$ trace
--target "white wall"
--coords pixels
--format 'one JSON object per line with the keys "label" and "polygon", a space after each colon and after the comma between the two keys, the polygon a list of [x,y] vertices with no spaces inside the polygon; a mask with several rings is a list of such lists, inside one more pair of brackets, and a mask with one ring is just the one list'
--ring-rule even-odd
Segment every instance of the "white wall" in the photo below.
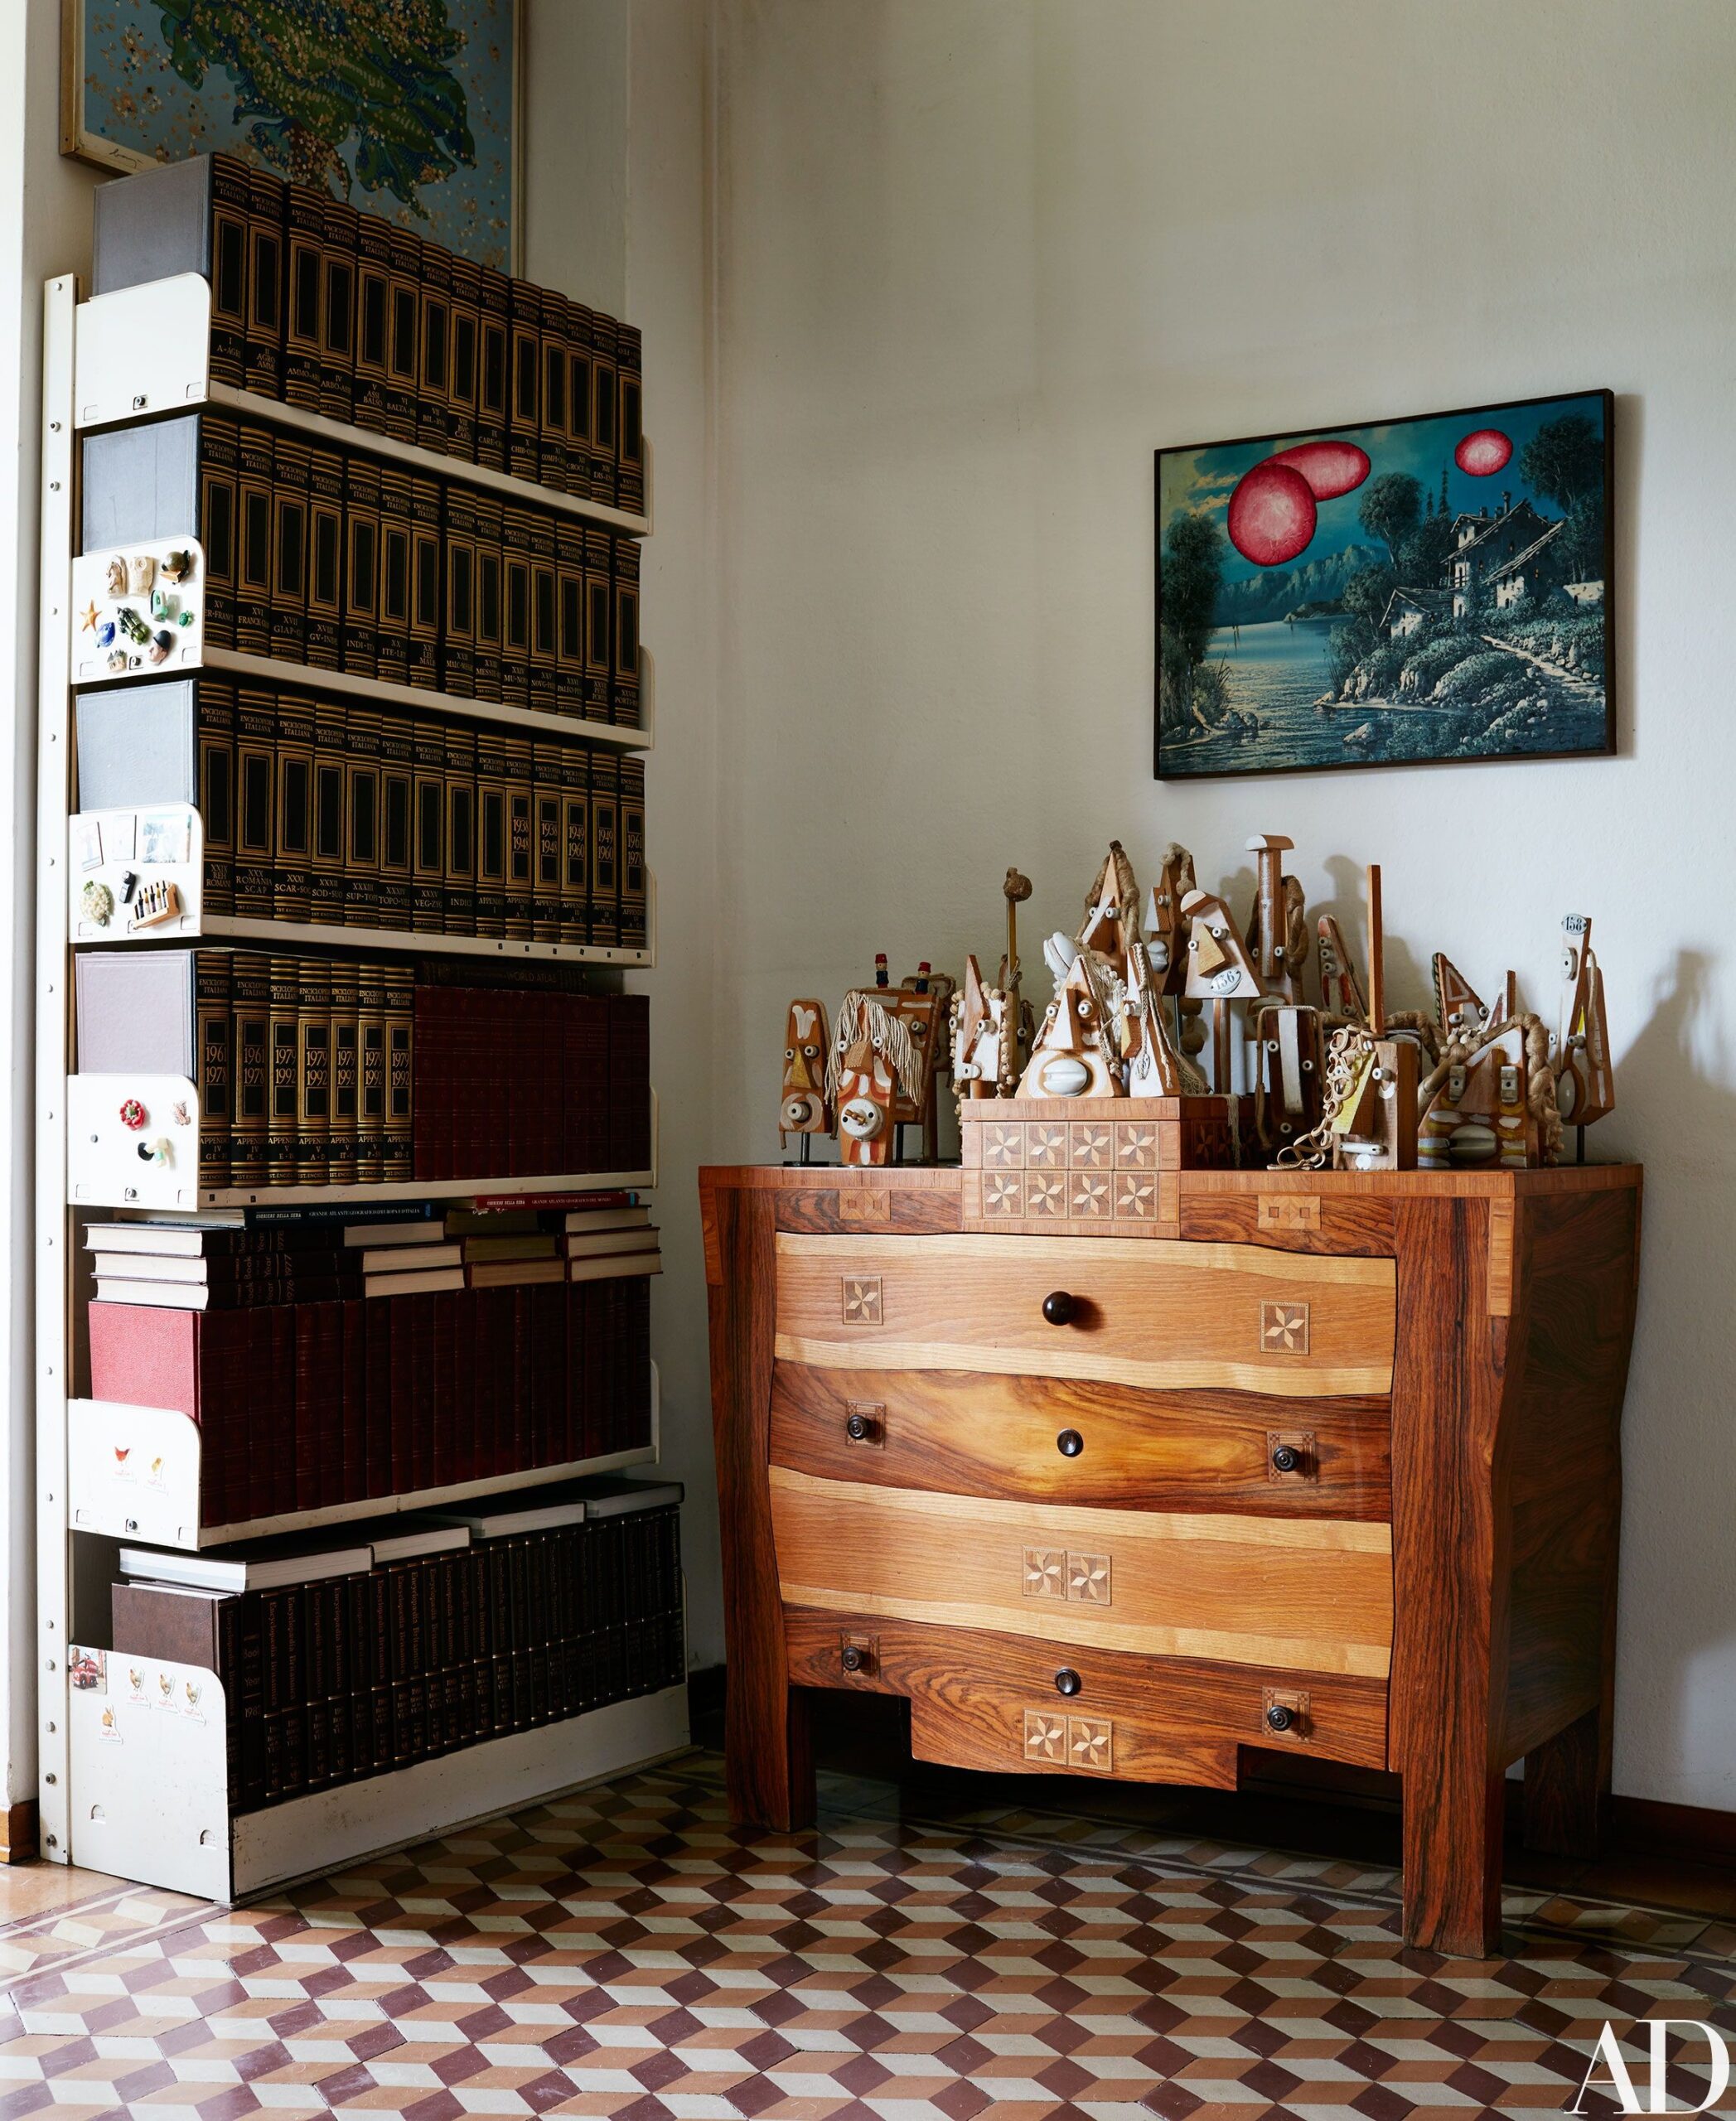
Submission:
{"label": "white wall", "polygon": [[[717,923],[709,1156],[771,1157],[785,1003],[865,978],[880,948],[902,969],[999,951],[1001,873],[1013,861],[1036,879],[1030,932],[1069,926],[1107,838],[1123,837],[1143,877],[1172,835],[1245,896],[1250,831],[1285,830],[1315,902],[1351,913],[1361,863],[1382,862],[1395,1003],[1419,1003],[1434,949],[1488,982],[1516,963],[1532,1000],[1552,1010],[1559,916],[1590,912],[1608,984],[1621,1105],[1595,1146],[1649,1166],[1642,1321],[1629,1400],[1617,1785],[1652,1799],[1736,1806],[1736,1582],[1727,1319],[1735,1288],[1732,785],[1728,508],[1736,482],[1729,103],[1736,16],[1722,1],[1465,0],[1452,9],[1289,0],[718,0],[720,694],[715,735],[718,897],[678,917]],[[1151,780],[1153,447],[1609,384],[1618,392],[1621,757],[1613,761],[1445,767],[1169,788]],[[696,1349],[703,1285],[687,1260],[664,1296]],[[663,808],[660,841],[702,820]],[[689,1181],[670,1155],[666,1196]]]}

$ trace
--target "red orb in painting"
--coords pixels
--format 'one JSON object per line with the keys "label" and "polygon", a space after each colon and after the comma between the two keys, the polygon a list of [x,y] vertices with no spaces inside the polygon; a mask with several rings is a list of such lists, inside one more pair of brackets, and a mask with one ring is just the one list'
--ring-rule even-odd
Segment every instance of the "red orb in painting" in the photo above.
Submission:
{"label": "red orb in painting", "polygon": [[1296,557],[1311,540],[1318,521],[1315,497],[1301,471],[1269,458],[1254,466],[1241,479],[1231,495],[1226,526],[1231,543],[1243,557],[1259,566],[1279,565]]}
{"label": "red orb in painting", "polygon": [[1506,434],[1492,428],[1471,432],[1458,442],[1454,452],[1454,461],[1461,471],[1472,476],[1489,476],[1505,467],[1513,455],[1513,442]]}
{"label": "red orb in painting", "polygon": [[1317,502],[1332,499],[1355,490],[1366,479],[1371,466],[1368,453],[1353,443],[1337,439],[1323,439],[1303,443],[1276,453],[1268,461],[1294,469],[1303,477]]}

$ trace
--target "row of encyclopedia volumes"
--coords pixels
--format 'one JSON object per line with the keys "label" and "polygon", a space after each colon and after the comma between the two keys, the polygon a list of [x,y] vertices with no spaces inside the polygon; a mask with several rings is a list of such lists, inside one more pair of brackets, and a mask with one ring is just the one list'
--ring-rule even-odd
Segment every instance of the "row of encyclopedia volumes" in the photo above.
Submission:
{"label": "row of encyclopedia volumes", "polygon": [[[312,1580],[226,1594],[153,1579],[148,1550],[123,1549],[121,1579],[111,1588],[112,1684],[147,1686],[145,1668],[156,1662],[212,1673],[224,1687],[232,1810],[248,1809],[679,1684],[684,1676],[678,1508],[665,1503],[532,1531],[473,1540],[451,1527],[460,1544],[370,1563],[367,1545],[335,1558],[362,1565]],[[429,1544],[413,1535],[384,1545]]]}
{"label": "row of encyclopedia volumes", "polygon": [[641,345],[638,330],[557,292],[452,252],[415,232],[220,152],[147,170],[99,188],[95,198],[93,284],[99,295],[183,272],[201,273],[211,286],[210,379],[635,514],[644,508]]}
{"label": "row of encyclopedia volumes", "polygon": [[524,1472],[650,1447],[651,1430],[648,1280],[631,1277],[341,1301],[273,1302],[201,1312],[94,1301],[88,1307],[92,1395],[101,1401],[178,1410],[197,1423],[201,1436],[200,1524],[216,1526]]}
{"label": "row of encyclopedia volumes", "polygon": [[[89,436],[82,452],[82,551],[122,558],[143,540],[193,536],[203,548],[203,580],[190,572],[181,596],[202,610],[206,645],[578,719],[639,726],[639,548],[636,541],[530,502],[520,505],[355,450],[339,450],[223,412],[207,411]],[[75,638],[75,678],[84,680],[111,674],[99,622]]]}
{"label": "row of encyclopedia volumes", "polygon": [[452,961],[300,957],[209,946],[77,953],[74,966],[78,1071],[116,1078],[117,1097],[140,1106],[139,1127],[161,1124],[127,1088],[127,1078],[148,1073],[185,1075],[198,1093],[200,1186],[244,1187],[643,1171],[650,1157],[648,1006],[645,997],[575,992],[575,974],[560,966],[491,964],[449,984]]}
{"label": "row of encyclopedia volumes", "polygon": [[203,832],[203,905],[208,913],[295,922],[646,949],[649,934],[644,759],[488,724],[476,726],[206,675],[80,696],[76,712],[80,821],[75,829],[75,862],[89,870],[117,858],[104,839],[117,829],[128,836],[123,854],[148,883],[150,860],[182,851],[156,833],[144,844],[125,816],[105,826],[89,814],[183,801],[198,808]]}

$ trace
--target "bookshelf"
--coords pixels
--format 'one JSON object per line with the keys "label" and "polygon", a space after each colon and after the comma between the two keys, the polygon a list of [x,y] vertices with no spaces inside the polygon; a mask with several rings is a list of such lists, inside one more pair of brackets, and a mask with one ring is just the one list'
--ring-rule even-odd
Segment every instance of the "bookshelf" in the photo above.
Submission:
{"label": "bookshelf", "polygon": [[[201,274],[189,273],[83,300],[70,275],[45,287],[36,905],[36,1391],[40,1843],[44,1858],[226,1901],[603,1778],[679,1749],[687,1742],[685,1687],[677,1684],[491,1737],[249,1809],[239,1805],[227,1747],[225,1689],[212,1670],[160,1661],[151,1671],[174,1714],[125,1701],[123,1674],[100,1690],[89,1683],[88,1646],[108,1645],[108,1587],[123,1541],[201,1554],[267,1535],[316,1532],[656,1463],[660,1424],[654,1365],[647,1441],[474,1478],[397,1484],[390,1493],[201,1523],[206,1431],[181,1412],[92,1397],[81,1307],[90,1290],[81,1249],[84,1215],[428,1201],[473,1207],[655,1185],[656,1104],[651,1092],[650,1160],[640,1169],[346,1183],[203,1185],[198,1170],[200,1088],[189,1076],[145,1070],[128,1077],[76,1072],[74,1032],[75,955],[89,944],[143,951],[213,940],[305,954],[368,952],[503,965],[588,967],[606,986],[655,962],[655,890],[647,870],[645,947],[257,917],[204,908],[203,819],[190,807],[185,858],[167,867],[180,896],[174,918],[155,927],[94,932],[80,910],[92,867],[76,859],[75,700],[202,671],[485,727],[495,724],[622,757],[653,749],[654,664],[638,653],[642,726],[627,727],[191,641],[172,669],[91,679],[75,669],[80,443],[85,435],[210,407],[409,467],[420,475],[638,539],[651,530],[650,447],[643,515],[627,512],[221,384],[209,374],[212,295]],[[177,1145],[147,1161],[116,1123],[118,1090],[177,1116]]]}

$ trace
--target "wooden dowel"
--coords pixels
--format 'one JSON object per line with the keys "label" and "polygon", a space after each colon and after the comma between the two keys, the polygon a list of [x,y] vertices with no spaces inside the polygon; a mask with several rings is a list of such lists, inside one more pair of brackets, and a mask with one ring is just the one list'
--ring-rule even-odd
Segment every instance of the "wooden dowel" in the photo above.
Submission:
{"label": "wooden dowel", "polygon": [[1368,996],[1369,1029],[1377,1039],[1384,1035],[1384,938],[1381,904],[1381,872],[1378,864],[1371,864],[1367,867]]}

